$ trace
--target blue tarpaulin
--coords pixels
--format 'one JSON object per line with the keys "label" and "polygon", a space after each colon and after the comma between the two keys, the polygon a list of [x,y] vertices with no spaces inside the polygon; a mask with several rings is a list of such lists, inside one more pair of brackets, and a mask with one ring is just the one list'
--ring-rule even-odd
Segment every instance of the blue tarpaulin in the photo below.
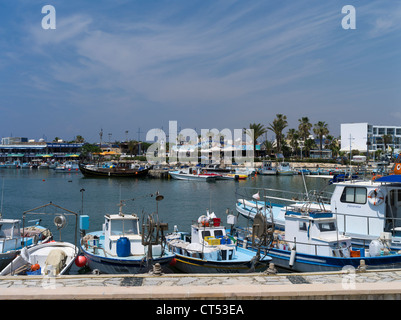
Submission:
{"label": "blue tarpaulin", "polygon": [[401,183],[401,175],[387,175],[389,176],[384,176],[376,179],[375,182],[382,182],[397,183]]}

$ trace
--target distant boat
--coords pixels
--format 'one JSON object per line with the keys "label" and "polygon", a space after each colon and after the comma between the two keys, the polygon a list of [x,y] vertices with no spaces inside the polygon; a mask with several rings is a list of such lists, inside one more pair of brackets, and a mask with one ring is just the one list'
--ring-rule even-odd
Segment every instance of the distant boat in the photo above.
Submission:
{"label": "distant boat", "polygon": [[277,173],[280,175],[294,175],[295,173],[295,172],[288,162],[280,162],[278,165],[277,169]]}
{"label": "distant boat", "polygon": [[265,160],[263,161],[262,162],[262,166],[259,171],[259,174],[264,175],[276,175],[277,173],[277,169],[274,167],[273,166],[271,161],[267,161]]}
{"label": "distant boat", "polygon": [[68,161],[62,164],[59,164],[53,169],[57,172],[64,172],[79,171],[79,167],[78,163],[77,163],[73,161]]}
{"label": "distant boat", "polygon": [[136,165],[128,163],[107,163],[102,165],[80,164],[79,168],[83,175],[87,177],[126,177],[130,178],[135,177],[142,177],[148,175],[149,168]]}
{"label": "distant boat", "polygon": [[180,180],[201,181],[214,181],[219,178],[221,177],[221,175],[213,173],[208,173],[204,170],[200,168],[184,168],[182,169],[173,171],[169,171],[169,175],[174,179]]}
{"label": "distant boat", "polygon": [[172,265],[182,272],[191,273],[236,273],[259,272],[266,270],[271,258],[264,254],[259,256],[256,252],[237,246],[235,239],[227,234],[225,227],[221,225],[221,220],[215,217],[214,213],[211,214],[207,213],[207,215],[203,215],[195,222],[191,225],[191,233],[179,232],[178,231],[166,236],[167,244],[169,250],[175,253],[176,257]]}

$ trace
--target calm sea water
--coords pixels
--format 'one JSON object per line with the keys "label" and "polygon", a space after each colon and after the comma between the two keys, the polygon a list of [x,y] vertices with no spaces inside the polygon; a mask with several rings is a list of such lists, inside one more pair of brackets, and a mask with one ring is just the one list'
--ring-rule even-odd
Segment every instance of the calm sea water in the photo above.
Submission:
{"label": "calm sea water", "polygon": [[[175,224],[181,231],[189,231],[191,223],[201,215],[205,214],[207,207],[225,222],[227,208],[235,213],[236,190],[244,191],[244,188],[268,188],[300,191],[304,191],[304,184],[301,176],[257,176],[244,181],[236,181],[197,182],[173,180],[163,180],[147,178],[137,179],[122,179],[86,178],[79,172],[60,173],[50,169],[11,169],[1,168],[0,173],[0,190],[3,197],[3,218],[17,218],[21,220],[23,212],[51,202],[72,211],[89,215],[90,219],[90,231],[100,230],[104,221],[104,215],[118,213],[120,200],[126,200],[122,212],[129,213],[136,213],[141,217],[145,214],[156,212],[158,205],[159,220],[168,223],[171,232]],[[62,241],[74,242],[74,230],[75,220],[68,217],[68,224],[61,232]],[[305,178],[308,189],[320,190],[328,182],[321,179]],[[51,227],[54,216],[31,216],[26,220],[42,217],[42,224]],[[157,191],[165,197],[156,204],[155,197],[149,196]],[[37,212],[52,213],[62,213],[62,210],[47,208]],[[247,225],[246,218],[239,217],[239,225]],[[53,226],[52,230],[58,238],[59,231]],[[248,194],[252,194],[253,190],[248,190]]]}

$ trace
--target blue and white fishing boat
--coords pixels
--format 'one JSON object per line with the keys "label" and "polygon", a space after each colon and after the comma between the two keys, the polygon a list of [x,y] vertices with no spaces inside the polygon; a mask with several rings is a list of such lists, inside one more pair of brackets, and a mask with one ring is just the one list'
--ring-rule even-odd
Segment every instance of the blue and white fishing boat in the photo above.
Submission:
{"label": "blue and white fishing boat", "polygon": [[213,173],[209,173],[203,172],[206,170],[199,168],[195,168],[189,167],[191,168],[183,168],[179,170],[169,171],[169,175],[174,179],[180,180],[199,181],[208,181],[206,182],[214,181],[219,178],[223,176],[218,174]]}
{"label": "blue and white fishing boat", "polygon": [[[190,233],[176,231],[171,234],[166,236],[167,244],[170,251],[174,252],[176,256],[172,265],[180,271],[187,273],[236,273],[259,272],[266,270],[271,259],[268,255],[257,255],[256,252],[237,246],[236,240],[227,233],[225,227],[221,225],[221,220],[213,214],[215,213],[200,216],[198,220],[192,224]],[[234,221],[228,223],[234,225]],[[228,216],[232,219],[236,217]]]}
{"label": "blue and white fishing boat", "polygon": [[277,168],[273,166],[271,161],[264,160],[263,162],[262,160],[262,166],[259,171],[259,174],[264,175],[276,175],[277,173]]}
{"label": "blue and white fishing boat", "polygon": [[[162,243],[163,235],[159,233],[166,229],[166,224],[158,224],[153,216],[148,216],[147,222],[142,225],[142,234],[140,230],[139,217],[135,214],[126,214],[122,212],[123,203],[121,201],[119,214],[109,214],[105,215],[105,222],[101,231],[96,231],[86,234],[81,240],[81,249],[83,254],[86,258],[88,267],[93,270],[97,270],[101,273],[112,274],[131,274],[146,273],[153,269],[153,264],[159,263],[161,267],[165,270],[173,259],[175,255],[169,252]],[[89,221],[85,220],[81,230],[88,230]],[[85,219],[90,219],[86,215]]]}
{"label": "blue and white fishing boat", "polygon": [[66,161],[66,162],[62,164],[59,164],[53,169],[57,172],[78,172],[79,170],[79,165],[77,162],[71,161]]}
{"label": "blue and white fishing boat", "polygon": [[[285,231],[276,230],[268,246],[258,247],[256,243],[252,248],[260,251],[272,257],[272,262],[279,268],[300,272],[340,271],[346,266],[351,266],[355,268],[362,267],[369,269],[384,269],[401,267],[401,255],[399,251],[395,251],[390,248],[391,234],[383,232],[380,237],[370,242],[369,248],[352,245],[352,238],[338,233],[336,217],[331,212],[317,211],[303,212],[296,208],[292,211],[288,210],[285,216]],[[237,234],[240,244],[246,239],[249,248],[252,244],[252,236],[240,229]],[[256,219],[260,225],[259,217],[264,217],[260,214]]]}
{"label": "blue and white fishing boat", "polygon": [[15,258],[20,252],[24,245],[29,247],[38,244],[36,243],[49,242],[52,238],[52,234],[47,228],[37,225],[32,225],[23,229],[20,228],[21,221],[17,219],[2,219],[0,213],[0,271]]}
{"label": "blue and white fishing boat", "polygon": [[293,175],[295,174],[295,170],[292,168],[288,162],[279,162],[278,165],[277,170],[277,174],[280,175]]}

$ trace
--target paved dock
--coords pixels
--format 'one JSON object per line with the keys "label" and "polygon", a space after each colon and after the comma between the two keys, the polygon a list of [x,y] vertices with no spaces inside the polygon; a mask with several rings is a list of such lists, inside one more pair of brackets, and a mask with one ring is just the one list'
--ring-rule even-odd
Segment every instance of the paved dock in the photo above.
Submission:
{"label": "paved dock", "polygon": [[278,273],[274,274],[266,273],[254,273],[238,275],[216,274],[211,275],[195,274],[170,274],[154,275],[150,274],[130,275],[70,275],[54,277],[32,276],[18,276],[0,277],[0,300],[29,300],[33,299],[48,300],[58,299],[69,300],[94,300],[105,299],[138,300],[169,299],[180,300],[184,299],[209,300],[237,300],[241,299],[252,300],[279,299],[401,299],[401,268],[388,270],[357,272],[353,270],[345,270],[341,272],[309,273]]}

